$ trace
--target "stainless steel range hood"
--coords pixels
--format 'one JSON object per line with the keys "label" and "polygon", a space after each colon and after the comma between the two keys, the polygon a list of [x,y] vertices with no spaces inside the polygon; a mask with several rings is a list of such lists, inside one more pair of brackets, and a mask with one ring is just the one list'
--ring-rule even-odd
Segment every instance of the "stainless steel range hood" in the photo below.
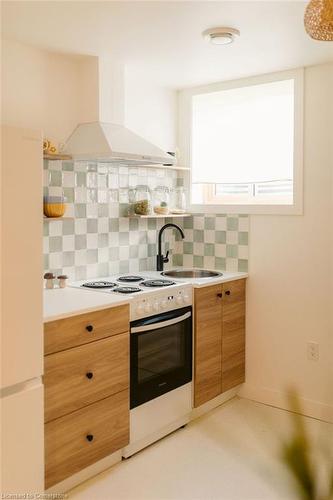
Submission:
{"label": "stainless steel range hood", "polygon": [[147,141],[125,127],[117,124],[97,122],[79,124],[68,139],[62,150],[63,153],[71,155],[74,159],[81,160],[90,160],[131,165],[174,164],[175,160],[173,156],[165,152]]}

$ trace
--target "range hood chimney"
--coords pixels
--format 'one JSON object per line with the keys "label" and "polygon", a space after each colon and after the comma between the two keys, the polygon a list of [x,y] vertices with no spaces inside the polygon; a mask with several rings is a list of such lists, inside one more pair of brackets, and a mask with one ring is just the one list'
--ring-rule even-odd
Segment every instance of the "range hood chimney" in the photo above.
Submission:
{"label": "range hood chimney", "polygon": [[125,84],[124,68],[107,58],[92,58],[86,62],[81,75],[83,93],[81,97],[83,103],[95,103],[89,108],[89,112],[82,116],[83,120],[78,125],[67,140],[62,150],[63,153],[71,155],[74,159],[118,163],[130,165],[166,164],[171,165],[175,163],[175,158],[127,128],[123,125],[125,112],[125,98],[124,94]]}

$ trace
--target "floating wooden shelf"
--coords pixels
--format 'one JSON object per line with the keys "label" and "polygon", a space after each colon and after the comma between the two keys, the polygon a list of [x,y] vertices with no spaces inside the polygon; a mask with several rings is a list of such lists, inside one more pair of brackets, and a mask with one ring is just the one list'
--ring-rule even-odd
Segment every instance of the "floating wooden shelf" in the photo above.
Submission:
{"label": "floating wooden shelf", "polygon": [[43,159],[48,160],[72,160],[72,156],[71,155],[61,154],[44,154],[43,157]]}
{"label": "floating wooden shelf", "polygon": [[189,213],[185,213],[183,214],[169,214],[165,215],[161,214],[139,215],[130,215],[129,218],[145,219],[166,218],[174,218],[189,217],[193,215]]}
{"label": "floating wooden shelf", "polygon": [[74,217],[65,217],[67,216],[59,217],[48,217],[44,216],[43,219],[44,222],[60,221],[65,220],[74,220]]}

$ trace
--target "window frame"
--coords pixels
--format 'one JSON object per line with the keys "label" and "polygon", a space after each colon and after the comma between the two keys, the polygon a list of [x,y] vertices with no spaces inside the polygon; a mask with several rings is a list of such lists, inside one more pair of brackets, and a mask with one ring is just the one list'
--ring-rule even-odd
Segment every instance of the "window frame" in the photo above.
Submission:
{"label": "window frame", "polygon": [[[193,213],[213,213],[264,214],[303,215],[303,127],[304,105],[304,67],[291,70],[239,79],[186,89],[179,92],[179,99],[178,140],[180,152],[180,164],[190,165],[189,186],[190,199],[189,206],[189,211]],[[191,200],[192,196],[191,146],[192,140],[192,98],[197,95],[214,92],[274,82],[289,79],[294,79],[294,151],[293,184],[293,204],[289,205],[281,204],[192,204]]]}
{"label": "window frame", "polygon": [[[274,206],[279,206],[279,204],[275,203],[274,204],[270,203],[270,196],[262,194],[260,197],[256,198],[252,196],[248,196],[248,199],[252,198],[258,203],[252,203],[246,204],[241,202],[244,201],[239,199],[241,195],[237,194],[221,195],[216,194],[216,188],[220,183],[214,184],[207,184],[203,186],[203,197],[205,206],[210,205],[215,205],[219,206],[226,205],[234,205],[263,206],[267,205]],[[287,203],[288,199],[288,195],[285,198],[286,203],[283,204],[283,206],[293,206]],[[279,195],[279,199],[283,199],[283,195]],[[234,200],[234,203],[230,203],[231,200]],[[230,202],[228,204],[228,197]],[[248,183],[251,184],[257,184],[255,183]]]}

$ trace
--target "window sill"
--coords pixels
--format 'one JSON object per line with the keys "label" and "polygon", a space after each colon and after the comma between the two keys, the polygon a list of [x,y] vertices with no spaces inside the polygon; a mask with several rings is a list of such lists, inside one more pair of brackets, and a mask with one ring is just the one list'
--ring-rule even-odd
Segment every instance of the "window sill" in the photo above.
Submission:
{"label": "window sill", "polygon": [[203,204],[199,205],[191,205],[189,212],[194,213],[228,214],[265,215],[303,215],[303,208],[301,204],[287,205],[231,205],[225,204],[221,205]]}

